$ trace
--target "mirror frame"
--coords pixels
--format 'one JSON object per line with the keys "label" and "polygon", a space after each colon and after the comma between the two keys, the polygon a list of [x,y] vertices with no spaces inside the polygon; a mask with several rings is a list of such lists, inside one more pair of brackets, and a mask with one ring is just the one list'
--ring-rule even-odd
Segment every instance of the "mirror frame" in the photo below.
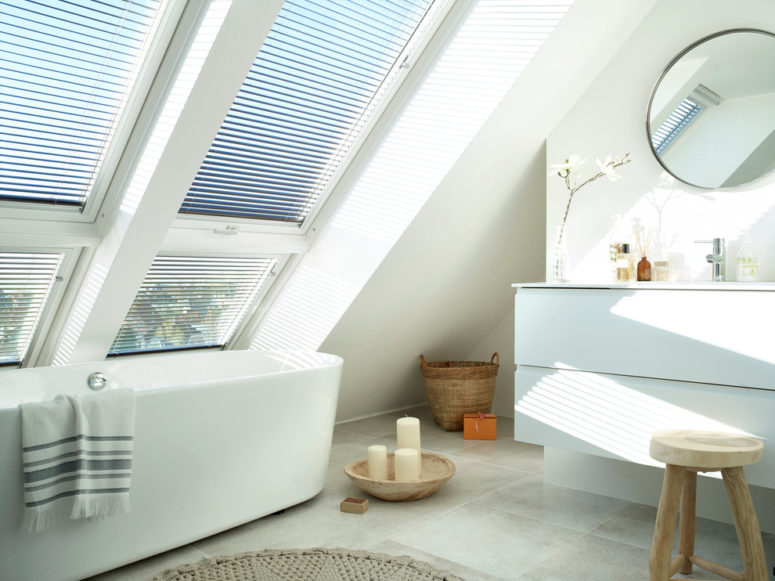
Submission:
{"label": "mirror frame", "polygon": [[652,142],[650,122],[652,104],[658,88],[663,80],[675,64],[695,48],[709,41],[722,36],[738,33],[749,33],[762,34],[775,39],[775,33],[761,29],[749,28],[727,29],[702,37],[685,48],[669,61],[653,85],[650,93],[645,120],[645,127],[648,146],[652,154],[662,168],[671,176],[682,183],[704,190],[733,190],[755,182],[773,173],[773,171],[764,174],[751,181],[731,186],[706,186],[693,183],[677,175],[665,165],[654,149]]}

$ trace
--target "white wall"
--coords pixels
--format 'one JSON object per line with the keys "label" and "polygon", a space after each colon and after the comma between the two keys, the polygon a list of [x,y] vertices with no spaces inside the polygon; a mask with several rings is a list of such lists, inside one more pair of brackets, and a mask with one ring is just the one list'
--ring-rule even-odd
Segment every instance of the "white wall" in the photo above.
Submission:
{"label": "white wall", "polygon": [[489,359],[494,350],[501,354],[501,369],[496,390],[496,413],[513,415],[513,283],[542,279],[544,255],[545,159],[544,144],[547,135],[652,7],[655,1],[578,0],[403,235],[322,345],[320,350],[344,356],[345,364],[337,416],[339,420],[369,415],[426,401],[419,365],[420,353],[430,360]]}
{"label": "white wall", "polygon": [[[661,0],[549,137],[547,147],[547,164],[558,163],[574,152],[586,158],[588,175],[597,170],[594,159],[630,151],[633,162],[619,170],[624,179],[614,183],[602,179],[587,186],[574,196],[567,229],[567,238],[574,280],[606,282],[611,280],[608,253],[609,241],[632,241],[631,228],[634,219],[660,232],[681,280],[710,280],[710,267],[703,258],[710,250],[710,244],[696,244],[694,240],[724,237],[728,242],[727,280],[734,280],[736,253],[743,235],[750,234],[759,257],[759,280],[775,281],[775,178],[770,176],[749,185],[722,191],[703,190],[672,181],[654,158],[647,141],[645,126],[646,109],[653,85],[671,59],[694,41],[718,31],[741,27],[757,28],[775,32],[775,4],[769,0],[684,0],[680,2]],[[547,183],[547,238],[552,238],[568,197],[560,177],[549,177]]]}

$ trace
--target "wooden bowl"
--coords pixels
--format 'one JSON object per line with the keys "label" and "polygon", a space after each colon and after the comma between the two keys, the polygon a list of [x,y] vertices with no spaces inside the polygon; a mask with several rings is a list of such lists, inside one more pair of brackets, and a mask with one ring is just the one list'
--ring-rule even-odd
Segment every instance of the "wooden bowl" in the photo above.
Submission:
{"label": "wooden bowl", "polygon": [[346,466],[344,470],[348,477],[360,488],[369,494],[380,499],[390,501],[410,501],[424,498],[434,493],[454,475],[456,469],[454,464],[444,456],[423,451],[421,477],[418,481],[402,482],[397,482],[393,480],[395,472],[394,467],[394,453],[388,454],[388,480],[376,480],[368,477],[368,459],[364,459],[353,462]]}

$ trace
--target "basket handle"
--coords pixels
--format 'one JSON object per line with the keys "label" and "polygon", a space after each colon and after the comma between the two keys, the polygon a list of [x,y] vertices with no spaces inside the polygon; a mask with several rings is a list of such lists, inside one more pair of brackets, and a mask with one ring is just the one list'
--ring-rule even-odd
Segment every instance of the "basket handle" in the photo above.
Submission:
{"label": "basket handle", "polygon": [[420,362],[421,368],[425,368],[427,366],[426,361],[423,355],[421,353],[420,358]]}

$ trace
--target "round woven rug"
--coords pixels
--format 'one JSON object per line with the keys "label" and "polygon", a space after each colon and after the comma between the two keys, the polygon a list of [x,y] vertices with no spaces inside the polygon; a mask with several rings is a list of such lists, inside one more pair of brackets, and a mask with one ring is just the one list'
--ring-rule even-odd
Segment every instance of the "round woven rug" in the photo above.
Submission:
{"label": "round woven rug", "polygon": [[273,550],[222,557],[204,559],[195,564],[186,565],[166,570],[155,576],[153,581],[370,581],[464,581],[459,577],[437,570],[428,564],[407,557],[341,549],[307,549],[303,550]]}

